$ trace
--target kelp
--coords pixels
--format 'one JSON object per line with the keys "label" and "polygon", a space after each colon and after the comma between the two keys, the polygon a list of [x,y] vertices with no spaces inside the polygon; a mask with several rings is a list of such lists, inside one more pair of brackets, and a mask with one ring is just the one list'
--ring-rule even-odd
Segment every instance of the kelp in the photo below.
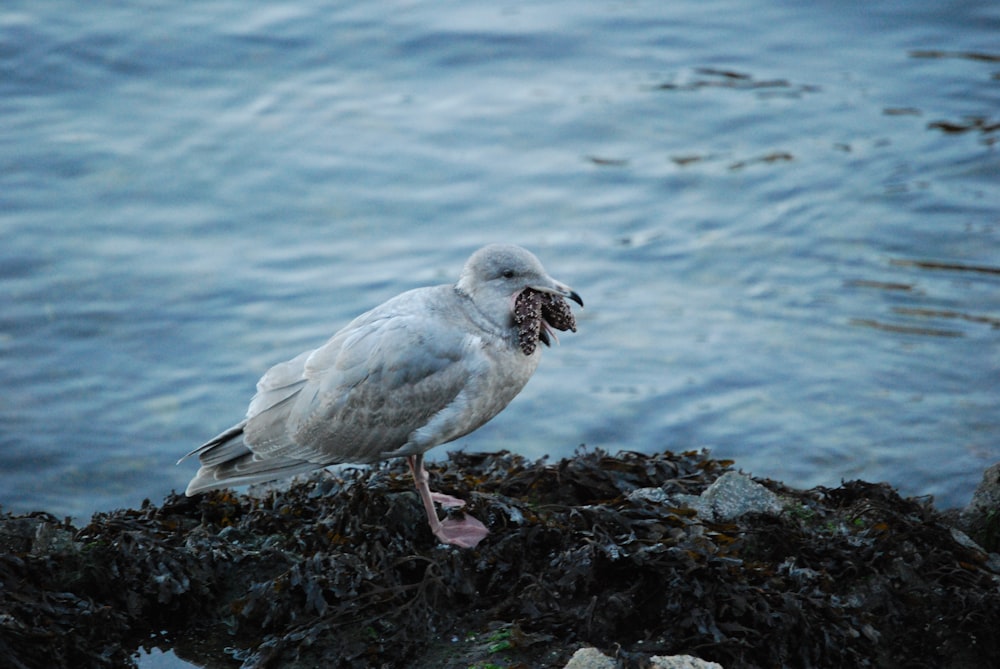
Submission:
{"label": "kelp", "polygon": [[620,667],[644,667],[650,655],[692,654],[727,667],[983,667],[999,656],[1000,584],[996,560],[958,532],[927,500],[902,498],[889,486],[858,481],[801,491],[759,479],[783,501],[781,513],[753,513],[725,522],[709,522],[679,500],[702,492],[733,465],[700,452],[645,454],[581,449],[571,459],[531,462],[513,454],[453,454],[430,471],[437,488],[469,500],[469,508],[492,532],[474,551],[436,544],[401,461],[368,470],[352,469],[246,495],[218,491],[194,498],[172,495],[161,504],[97,515],[82,529],[44,514],[0,517],[0,653],[13,667],[130,666],[140,645],[161,645],[202,665],[258,667],[561,667],[576,647],[589,643],[616,657]]}

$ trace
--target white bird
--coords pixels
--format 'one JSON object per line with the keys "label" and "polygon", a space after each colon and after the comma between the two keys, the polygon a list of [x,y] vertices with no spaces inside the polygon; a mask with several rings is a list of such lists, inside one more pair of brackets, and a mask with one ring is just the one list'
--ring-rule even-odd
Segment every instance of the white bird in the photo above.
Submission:
{"label": "white bird", "polygon": [[[576,330],[572,315],[561,298],[567,297],[583,305],[580,295],[548,275],[535,255],[517,245],[495,244],[481,248],[468,259],[457,283],[409,290],[356,318],[320,347],[270,368],[260,380],[244,420],[184,456],[198,455],[201,467],[186,489],[187,496],[213,489],[278,479],[340,463],[372,463],[394,457],[406,457],[433,532],[441,542],[473,548],[489,531],[473,517],[438,519],[434,501],[445,507],[461,507],[464,501],[430,491],[422,456],[427,450],[466,435],[496,416],[522,389],[539,364],[538,338],[548,346],[552,328]],[[524,305],[528,295],[534,295],[534,311]]]}

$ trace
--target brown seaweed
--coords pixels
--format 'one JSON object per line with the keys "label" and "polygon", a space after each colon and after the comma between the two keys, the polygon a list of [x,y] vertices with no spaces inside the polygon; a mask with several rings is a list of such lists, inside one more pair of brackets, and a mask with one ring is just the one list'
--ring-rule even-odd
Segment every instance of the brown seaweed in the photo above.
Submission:
{"label": "brown seaweed", "polygon": [[492,531],[476,550],[462,551],[437,544],[421,517],[403,462],[393,462],[371,470],[348,470],[250,496],[218,491],[195,499],[172,495],[161,505],[97,515],[82,529],[44,514],[0,517],[0,654],[11,667],[134,666],[133,651],[141,644],[172,645],[176,654],[213,666],[280,667],[562,667],[577,645],[592,644],[615,656],[620,667],[646,667],[650,655],[694,654],[732,669],[779,666],[868,667],[933,666],[989,666],[1000,654],[1000,592],[997,560],[958,535],[927,500],[901,498],[887,485],[859,482],[801,491],[759,480],[784,500],[784,511],[776,515],[750,515],[725,523],[709,522],[677,500],[679,495],[698,495],[732,466],[700,452],[650,455],[581,450],[574,457],[553,463],[528,461],[512,454],[453,454],[433,472],[441,489],[467,498]]}

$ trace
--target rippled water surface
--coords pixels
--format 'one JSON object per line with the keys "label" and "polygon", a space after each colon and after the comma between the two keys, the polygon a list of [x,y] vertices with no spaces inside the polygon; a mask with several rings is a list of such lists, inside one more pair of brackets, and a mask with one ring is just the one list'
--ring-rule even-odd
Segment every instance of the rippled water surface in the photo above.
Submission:
{"label": "rippled water surface", "polygon": [[326,3],[312,0],[260,7],[224,0],[185,5],[163,2],[86,4],[14,1],[0,6],[0,505],[11,511],[45,510],[79,519],[183,488],[196,466],[176,458],[242,417],[257,378],[267,367],[320,344],[351,317],[408,288],[453,281],[469,252],[496,239],[524,244],[587,299],[578,334],[563,336],[519,398],[498,419],[460,442],[467,448],[566,457],[581,443],[614,451],[707,448],[754,474],[805,487],[854,478],[889,481],[909,494],[932,494],[944,505],[964,504],[985,467],[1000,459],[1000,115],[1000,5],[994,2],[768,2]]}

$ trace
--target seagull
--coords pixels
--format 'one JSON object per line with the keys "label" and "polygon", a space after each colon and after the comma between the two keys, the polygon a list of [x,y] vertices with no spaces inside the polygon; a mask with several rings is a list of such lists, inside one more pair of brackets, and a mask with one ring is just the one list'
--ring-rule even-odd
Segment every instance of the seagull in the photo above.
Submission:
{"label": "seagull", "polygon": [[369,464],[395,457],[406,458],[433,533],[442,543],[473,549],[488,533],[487,527],[471,516],[438,518],[435,502],[446,508],[461,508],[465,501],[431,491],[423,461],[425,451],[469,434],[496,416],[523,388],[540,363],[539,340],[548,346],[558,330],[577,329],[565,297],[583,306],[580,295],[548,274],[534,254],[514,244],[492,244],[475,251],[465,264],[456,283],[419,288],[402,293],[354,319],[321,346],[272,367],[260,379],[244,419],[181,458],[197,455],[201,466],[185,490],[188,496],[215,489],[275,480],[338,464]]}

